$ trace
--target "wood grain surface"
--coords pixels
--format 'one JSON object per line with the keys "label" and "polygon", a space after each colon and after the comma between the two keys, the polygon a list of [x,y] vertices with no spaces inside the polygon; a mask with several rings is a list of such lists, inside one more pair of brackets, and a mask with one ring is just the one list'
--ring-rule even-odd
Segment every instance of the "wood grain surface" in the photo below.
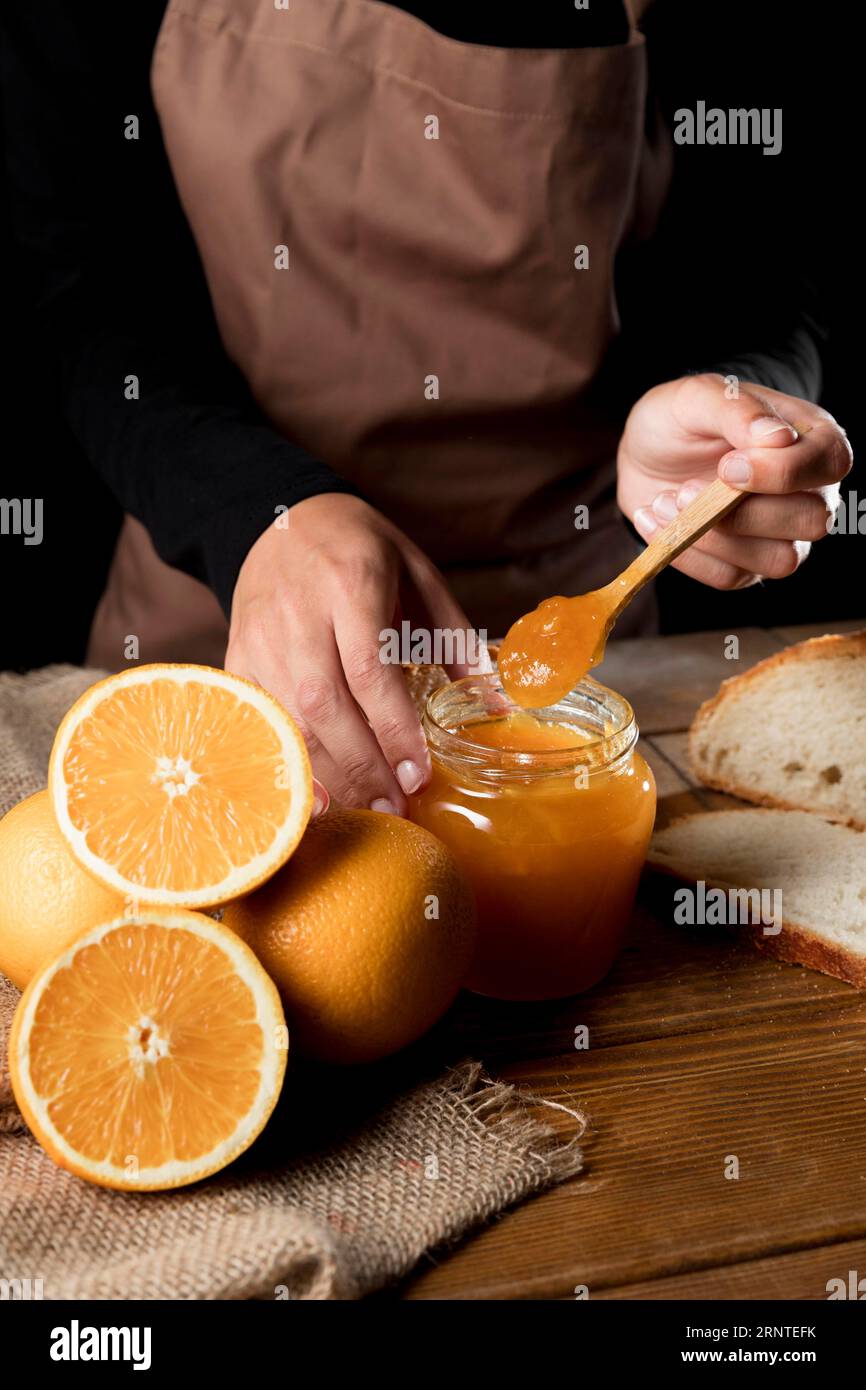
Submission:
{"label": "wood grain surface", "polygon": [[[546,1099],[586,1115],[585,1170],[578,1178],[515,1209],[462,1245],[426,1261],[393,1296],[414,1299],[573,1299],[584,1286],[592,1299],[823,1299],[828,1279],[866,1272],[866,995],[830,977],[763,958],[718,929],[676,927],[670,908],[670,887],[646,878],[624,950],[607,980],[584,996],[544,1004],[510,1005],[464,995],[450,1020],[456,1044],[539,1101],[539,1112],[566,1138],[575,1128],[570,1114],[541,1105]],[[658,780],[660,825],[685,812],[736,806],[735,799],[697,788],[686,757],[686,729],[699,703],[729,677],[795,640],[866,624],[829,624],[812,628],[739,632],[739,660],[727,660],[724,632],[614,643],[598,677],[630,698],[639,717],[643,750]],[[575,1050],[575,1028],[588,1028],[589,1048]]]}

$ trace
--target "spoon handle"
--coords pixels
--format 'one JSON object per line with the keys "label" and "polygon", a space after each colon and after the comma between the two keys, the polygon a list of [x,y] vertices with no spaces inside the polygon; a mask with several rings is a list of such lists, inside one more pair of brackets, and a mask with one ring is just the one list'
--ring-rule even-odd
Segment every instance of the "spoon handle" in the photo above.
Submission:
{"label": "spoon handle", "polygon": [[691,503],[654,537],[636,559],[607,587],[614,605],[610,619],[611,623],[640,589],[705,533],[732,511],[748,494],[731,487],[720,479],[716,479]]}

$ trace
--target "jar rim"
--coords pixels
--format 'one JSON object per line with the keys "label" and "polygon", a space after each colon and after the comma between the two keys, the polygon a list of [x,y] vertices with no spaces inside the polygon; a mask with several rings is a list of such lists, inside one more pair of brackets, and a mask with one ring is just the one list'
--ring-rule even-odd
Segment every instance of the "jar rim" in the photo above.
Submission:
{"label": "jar rim", "polygon": [[[640,736],[632,707],[624,697],[587,675],[561,701],[538,710],[524,711],[507,697],[496,670],[442,684],[427,697],[421,721],[432,754],[455,767],[471,767],[475,772],[486,776],[531,778],[563,774],[572,768],[586,768],[589,775],[610,769],[630,754]],[[571,746],[532,751],[508,750],[481,744],[462,736],[453,725],[480,721],[491,714],[517,713],[531,713],[552,723],[582,724],[591,737]],[[473,695],[476,714],[472,719]],[[447,722],[449,707],[452,728]],[[464,716],[460,718],[461,701]]]}

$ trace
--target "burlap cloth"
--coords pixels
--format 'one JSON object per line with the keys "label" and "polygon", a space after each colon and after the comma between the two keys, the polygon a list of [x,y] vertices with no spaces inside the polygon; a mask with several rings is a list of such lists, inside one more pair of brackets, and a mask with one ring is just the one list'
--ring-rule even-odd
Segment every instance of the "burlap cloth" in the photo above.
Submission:
{"label": "burlap cloth", "polygon": [[[125,1299],[358,1298],[408,1273],[426,1252],[451,1242],[511,1204],[580,1171],[582,1160],[576,1137],[563,1143],[511,1087],[489,1081],[475,1062],[443,1067],[448,1033],[379,1067],[342,1072],[291,1065],[283,1096],[263,1137],[231,1169],[195,1187],[164,1194],[116,1193],[87,1184],[57,1168],[27,1133],[8,1087],[6,1039],[18,991],[0,974],[0,1279],[42,1279],[45,1299]],[[0,675],[0,813],[45,784],[48,757],[55,729],[67,707],[100,673],[57,665],[25,676]]]}

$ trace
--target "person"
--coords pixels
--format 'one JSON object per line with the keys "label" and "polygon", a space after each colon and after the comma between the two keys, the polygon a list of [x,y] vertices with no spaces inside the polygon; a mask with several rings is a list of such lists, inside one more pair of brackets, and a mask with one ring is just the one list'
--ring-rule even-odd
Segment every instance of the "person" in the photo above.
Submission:
{"label": "person", "polygon": [[[792,573],[824,532],[851,455],[843,430],[819,406],[822,313],[781,220],[776,154],[756,148],[690,151],[672,140],[672,107],[681,95],[680,52],[689,52],[692,90],[726,91],[722,47],[670,0],[485,9],[436,0],[141,0],[135,7],[10,0],[4,15],[3,103],[14,228],[30,257],[36,308],[68,419],[88,458],[127,512],[90,639],[89,662],[117,669],[130,657],[216,661],[270,689],[300,721],[318,777],[341,803],[401,813],[430,773],[424,738],[398,669],[380,661],[380,634],[404,618],[433,630],[503,632],[512,620],[550,594],[583,592],[606,582],[718,472],[750,497],[676,563],[698,582],[731,590]],[[651,630],[655,604],[649,590],[623,615],[619,633]],[[731,221],[741,229],[740,254],[731,254]]]}

